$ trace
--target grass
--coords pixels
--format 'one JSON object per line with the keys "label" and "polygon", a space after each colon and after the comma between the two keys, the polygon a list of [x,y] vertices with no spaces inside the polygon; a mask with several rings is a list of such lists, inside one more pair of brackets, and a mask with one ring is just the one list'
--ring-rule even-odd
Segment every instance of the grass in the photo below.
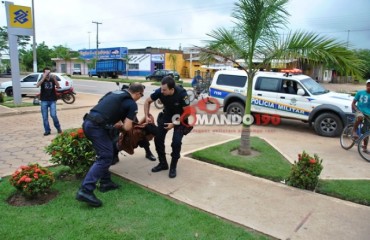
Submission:
{"label": "grass", "polygon": [[370,206],[370,180],[320,180],[316,191],[320,193],[338,198],[349,201],[365,205]]}
{"label": "grass", "polygon": [[5,96],[4,97],[4,102],[1,102],[0,105],[1,105],[11,108],[21,107],[25,107],[34,106],[32,102],[21,102],[21,104],[17,105],[14,104],[13,99],[14,99],[13,97]]}
{"label": "grass", "polygon": [[9,183],[6,177],[0,184],[0,210],[1,214],[0,235],[2,239],[133,239],[270,239],[265,236],[188,206],[174,201],[144,188],[113,175],[113,180],[121,185],[121,189],[105,193],[96,192],[96,196],[103,201],[103,208],[92,208],[75,200],[75,194],[81,182],[77,180],[67,181],[57,180],[53,188],[59,191],[58,197],[46,204],[37,206],[21,207],[9,206],[5,201],[15,190]]}
{"label": "grass", "polygon": [[280,153],[262,139],[255,137],[251,137],[251,146],[254,151],[258,152],[255,156],[247,157],[235,154],[234,156],[231,152],[239,147],[240,143],[239,139],[228,142],[224,144],[197,151],[192,153],[192,157],[211,163],[236,170],[248,173],[255,176],[261,177],[275,181],[282,181],[288,177],[291,165]]}
{"label": "grass", "polygon": [[[251,148],[260,153],[250,156],[239,156],[231,153],[240,146],[240,140],[234,140],[226,143],[201,150],[192,153],[192,157],[196,159],[243,172],[256,176],[279,182],[287,178],[290,172],[291,164],[278,152],[271,146],[263,140],[257,137],[251,137]],[[316,192],[326,195],[365,205],[370,206],[370,180],[319,180]]]}

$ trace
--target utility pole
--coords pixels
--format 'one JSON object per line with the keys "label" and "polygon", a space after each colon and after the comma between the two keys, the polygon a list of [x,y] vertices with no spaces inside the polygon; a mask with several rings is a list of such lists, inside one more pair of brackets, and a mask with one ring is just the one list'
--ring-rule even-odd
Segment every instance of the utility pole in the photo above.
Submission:
{"label": "utility pole", "polygon": [[99,27],[98,29],[99,24],[103,24],[100,22],[98,22],[92,21],[92,23],[96,24],[97,28],[96,39],[96,60],[98,60],[98,56],[99,44],[99,40],[98,36],[99,37],[98,33]]}
{"label": "utility pole", "polygon": [[33,30],[33,61],[33,72],[38,72],[37,65],[37,49],[36,42],[35,25],[35,15],[34,0],[32,0],[32,14],[33,22],[32,20]]}

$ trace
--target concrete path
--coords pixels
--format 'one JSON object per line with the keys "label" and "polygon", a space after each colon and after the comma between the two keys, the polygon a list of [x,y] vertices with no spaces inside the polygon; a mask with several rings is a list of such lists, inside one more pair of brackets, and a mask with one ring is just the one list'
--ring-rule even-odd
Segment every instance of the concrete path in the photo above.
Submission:
{"label": "concrete path", "polygon": [[[144,159],[144,153],[141,149],[137,149],[134,155],[120,155],[121,162],[111,168],[114,173],[160,193],[221,217],[280,239],[369,239],[370,233],[370,207],[364,206],[306,191],[301,190],[266,180],[191,159],[184,156],[194,150],[232,140],[240,137],[240,126],[228,127],[198,127],[190,134],[184,138],[183,147],[183,156],[180,160],[178,168],[178,176],[174,179],[168,179],[168,171],[153,173],[149,170],[157,164]],[[324,138],[317,136],[306,124],[288,121],[283,121],[283,127],[267,127],[253,126],[252,135],[263,137],[292,162],[296,159],[297,154],[304,150],[310,153],[318,153],[324,160],[324,169],[321,178],[353,179],[370,179],[370,164],[361,159],[355,150],[346,151],[341,149],[338,139]],[[19,114],[19,110],[5,109],[0,106],[0,177],[11,174],[18,167],[29,162],[38,162],[47,166],[49,157],[44,153],[43,148],[55,137],[56,133],[53,128],[51,136],[44,137],[39,106],[22,109],[23,114]],[[83,116],[98,100],[100,96],[78,93],[76,103],[71,105],[63,104],[58,104],[58,116],[64,129],[81,126]],[[166,141],[166,148],[170,150],[170,143]],[[299,137],[301,132],[305,132],[303,139]],[[142,109],[142,99],[139,103],[139,109]],[[154,115],[159,111],[155,110]]]}

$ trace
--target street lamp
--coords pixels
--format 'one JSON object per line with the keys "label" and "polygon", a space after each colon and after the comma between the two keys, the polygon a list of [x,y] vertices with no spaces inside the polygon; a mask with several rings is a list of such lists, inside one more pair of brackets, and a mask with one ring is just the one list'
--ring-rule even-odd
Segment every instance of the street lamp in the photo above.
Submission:
{"label": "street lamp", "polygon": [[98,29],[99,31],[98,26],[98,25],[103,23],[97,22],[92,21],[92,23],[96,24],[97,28],[96,41],[96,60],[98,60],[98,56],[99,42],[98,35],[99,37],[98,33]]}

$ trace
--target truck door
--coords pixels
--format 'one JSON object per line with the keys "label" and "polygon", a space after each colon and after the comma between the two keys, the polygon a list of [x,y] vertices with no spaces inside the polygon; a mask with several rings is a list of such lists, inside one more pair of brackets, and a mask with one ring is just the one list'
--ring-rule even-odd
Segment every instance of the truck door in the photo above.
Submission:
{"label": "truck door", "polygon": [[282,79],[280,92],[277,95],[277,107],[276,112],[279,116],[292,118],[304,120],[308,120],[309,114],[312,110],[311,103],[307,100],[307,96],[302,96],[297,94],[298,89],[302,89],[301,85],[296,81],[290,79],[288,80]]}
{"label": "truck door", "polygon": [[256,80],[252,95],[252,112],[261,113],[272,114],[276,114],[277,102],[277,95],[280,88],[281,79],[277,78],[265,77],[258,77]]}

